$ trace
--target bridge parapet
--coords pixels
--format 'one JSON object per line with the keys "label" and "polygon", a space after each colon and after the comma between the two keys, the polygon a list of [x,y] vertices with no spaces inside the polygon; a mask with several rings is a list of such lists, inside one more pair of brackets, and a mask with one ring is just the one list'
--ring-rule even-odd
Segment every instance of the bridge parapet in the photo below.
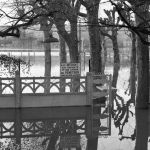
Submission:
{"label": "bridge parapet", "polygon": [[62,94],[68,94],[85,93],[86,91],[86,77],[19,77],[19,75],[17,73],[15,78],[0,78],[0,96],[8,95],[12,94],[13,95],[20,92],[22,94]]}
{"label": "bridge parapet", "polygon": [[[98,98],[98,100],[102,101],[102,97],[109,97],[110,93],[110,80],[109,76],[105,75],[101,76],[101,75],[96,76],[91,73],[87,73],[87,76],[82,77],[82,76],[59,77],[20,77],[19,72],[16,72],[16,74],[15,78],[0,78],[0,107],[18,107],[37,107],[58,106],[80,106],[93,105],[93,100]],[[102,88],[106,86],[104,85],[108,85],[106,89],[100,89]],[[95,91],[95,87],[97,90],[99,91]]]}
{"label": "bridge parapet", "polygon": [[0,78],[0,96],[8,94],[14,94],[15,92],[15,78]]}

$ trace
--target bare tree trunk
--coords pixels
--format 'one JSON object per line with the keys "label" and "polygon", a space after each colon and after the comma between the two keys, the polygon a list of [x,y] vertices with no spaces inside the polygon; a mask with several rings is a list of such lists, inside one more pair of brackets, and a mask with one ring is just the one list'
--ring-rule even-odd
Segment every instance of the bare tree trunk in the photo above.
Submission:
{"label": "bare tree trunk", "polygon": [[55,23],[58,30],[58,32],[63,38],[66,42],[69,48],[70,60],[73,63],[78,63],[79,61],[78,43],[77,30],[77,18],[73,18],[73,20],[74,21],[70,22],[70,33],[67,32],[65,28],[65,20],[60,20],[61,16],[60,14],[60,17],[58,13],[58,16],[55,17]]}
{"label": "bare tree trunk", "polygon": [[116,88],[117,84],[118,77],[120,68],[120,58],[118,45],[117,38],[117,33],[114,33],[113,36],[113,41],[112,39],[113,46],[114,56],[114,60],[113,75],[112,86]]}
{"label": "bare tree trunk", "polygon": [[[50,43],[44,43],[46,42],[42,43],[44,44],[44,51],[45,57],[44,55],[45,61],[45,71],[44,76],[47,77],[51,76],[51,47]],[[50,35],[50,32],[53,22],[50,24],[48,24],[48,18],[44,17],[41,17],[40,20],[40,24],[42,32],[43,30],[44,37],[44,41],[45,41],[49,39]],[[45,86],[44,91],[45,93],[49,93],[49,78],[46,78],[44,82]]]}
{"label": "bare tree trunk", "polygon": [[[148,45],[144,45],[138,37],[137,44],[138,42],[137,46],[138,44],[137,51],[137,90],[136,103],[136,107],[145,108],[149,107],[148,106],[149,96],[149,50]],[[145,39],[147,38],[148,40],[148,37],[144,37]]]}
{"label": "bare tree trunk", "polygon": [[[79,56],[78,47],[78,43],[77,28],[77,23],[72,22],[71,25],[71,35],[70,33],[71,38],[71,42],[68,42],[67,44],[69,48],[70,52],[70,59],[72,63],[79,63]],[[77,21],[78,20],[74,21],[77,22]]]}
{"label": "bare tree trunk", "polygon": [[107,50],[106,45],[105,36],[101,36],[101,41],[102,39],[101,43],[102,47],[102,56],[101,54],[102,58],[102,73],[104,74],[106,64],[107,60]]}
{"label": "bare tree trunk", "polygon": [[66,48],[65,41],[61,35],[59,35],[60,43],[60,63],[66,63],[67,61]]}
{"label": "bare tree trunk", "polygon": [[[51,47],[50,43],[44,43],[45,58],[45,76],[51,76]],[[45,31],[44,32],[44,40],[48,39],[49,37],[49,32]]]}
{"label": "bare tree trunk", "polygon": [[[99,26],[98,18],[99,6],[100,0],[88,0],[88,5],[90,6],[90,10],[89,8],[85,8],[87,9],[88,29],[89,30],[90,46],[90,51],[91,55],[90,68],[91,66],[90,71],[95,74],[100,73],[102,73],[102,66],[101,51],[102,53],[101,40]],[[88,150],[97,150],[98,140],[98,136],[99,132],[98,130],[95,136],[88,139],[88,145],[87,143]],[[98,126],[100,123],[99,119],[98,121],[97,119],[96,122],[92,123]],[[95,111],[98,112],[98,110]]]}
{"label": "bare tree trunk", "polygon": [[132,32],[132,44],[131,57],[131,61],[130,76],[130,84],[129,82],[130,86],[131,100],[135,105],[135,101],[136,87],[136,36],[134,32]]}
{"label": "bare tree trunk", "polygon": [[[45,60],[45,76],[51,76],[51,48],[50,43],[44,43]],[[53,24],[53,21],[51,21],[50,25],[48,22],[48,18],[46,17],[41,17],[40,20],[40,27],[41,25],[40,29],[43,31],[44,37],[44,41],[48,40],[50,36],[51,33],[50,32],[51,29]]]}
{"label": "bare tree trunk", "polygon": [[[73,18],[73,21],[70,22],[70,27],[71,29],[69,34],[65,29],[64,22],[65,21],[60,21],[58,16],[56,16],[55,21],[59,34],[63,37],[67,44],[69,48],[69,51],[71,63],[79,63],[79,59],[78,44],[77,28],[77,18]],[[77,77],[75,77],[72,82],[73,82],[72,86],[73,84],[72,90],[73,88],[74,92],[77,92],[79,88],[77,85],[79,85],[79,78]]]}
{"label": "bare tree trunk", "polygon": [[98,2],[99,4],[100,0],[93,0],[93,4],[91,5],[90,9],[87,9],[88,19],[89,33],[90,41],[91,57],[90,65],[91,67],[91,72],[96,73],[100,73],[102,72],[102,68],[101,51],[102,51],[100,35],[98,19],[98,15],[99,7]]}
{"label": "bare tree trunk", "polygon": [[[60,65],[62,63],[66,63],[67,62],[66,49],[65,41],[61,35],[59,35],[60,43]],[[65,79],[63,78],[61,78],[60,85],[61,92],[65,92]]]}
{"label": "bare tree trunk", "polygon": [[[149,94],[149,49],[148,45],[145,44],[141,42],[141,38],[140,40],[138,36],[137,41],[137,88],[136,103],[136,107],[139,108],[148,108]],[[142,8],[142,6],[138,9],[138,13],[143,17],[146,19],[148,18],[149,14],[148,9],[148,5],[145,4]],[[145,24],[143,23],[143,19],[141,19],[137,14],[136,16],[136,22],[138,27],[139,23],[142,29],[142,26],[144,29]],[[140,34],[142,38],[146,41],[148,41],[148,35],[144,34]]]}
{"label": "bare tree trunk", "polygon": [[[113,73],[112,82],[112,87],[116,88],[117,86],[117,82],[119,74],[120,66],[120,58],[118,44],[117,37],[117,33],[113,33],[115,31],[112,31],[112,37],[113,37],[112,40],[113,45],[114,59]],[[116,97],[116,95],[117,89],[113,89],[115,90],[112,90],[112,102],[113,100],[112,105],[113,110],[114,108],[114,101]]]}

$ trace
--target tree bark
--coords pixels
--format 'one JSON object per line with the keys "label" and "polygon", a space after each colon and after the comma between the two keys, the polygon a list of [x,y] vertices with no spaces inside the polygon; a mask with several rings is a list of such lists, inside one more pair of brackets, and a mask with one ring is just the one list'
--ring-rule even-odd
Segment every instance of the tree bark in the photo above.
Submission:
{"label": "tree bark", "polygon": [[90,44],[91,54],[91,59],[90,63],[91,68],[91,72],[96,73],[100,73],[102,72],[102,68],[101,51],[102,51],[100,35],[99,26],[98,17],[99,5],[98,5],[100,1],[101,0],[93,0],[93,4],[91,4],[90,8],[87,8],[88,27],[89,29]]}
{"label": "tree bark", "polygon": [[66,48],[65,41],[61,35],[59,35],[60,43],[60,63],[66,63],[67,61]]}
{"label": "tree bark", "polygon": [[[137,87],[136,104],[136,108],[148,108],[149,94],[149,49],[148,45],[144,44],[138,36],[137,41]],[[146,3],[143,7],[139,7],[137,11],[139,15],[143,17],[142,18],[135,14],[137,27],[140,24],[141,29],[143,27],[144,29],[145,24],[143,23],[143,19],[141,18],[147,19],[149,15],[148,9],[146,5]],[[148,35],[141,33],[140,32],[141,37],[146,41],[148,41]]]}
{"label": "tree bark", "polygon": [[119,73],[120,65],[120,58],[118,45],[117,38],[117,33],[114,33],[114,31],[112,31],[112,38],[113,36],[112,41],[113,45],[114,57],[114,62],[113,71],[113,75],[112,86],[116,88],[117,84],[118,77]]}
{"label": "tree bark", "polygon": [[[55,24],[58,30],[58,32],[63,38],[67,44],[69,49],[70,59],[71,62],[74,63],[78,63],[79,61],[78,43],[77,26],[77,17],[78,19],[77,11],[78,13],[80,6],[78,1],[75,5],[75,6],[71,6],[71,5],[69,1],[64,1],[65,7],[68,3],[69,6],[68,5],[67,9],[70,14],[65,14],[59,13],[59,12],[55,14],[54,17]],[[66,27],[65,22],[68,21],[69,21],[70,25],[70,31],[66,30]],[[63,9],[63,7],[62,10],[60,9],[61,11],[66,11],[64,10]],[[70,5],[71,7],[69,7]],[[69,28],[69,25],[68,26]]]}
{"label": "tree bark", "polygon": [[130,84],[129,82],[130,86],[131,99],[132,103],[136,104],[135,103],[135,99],[136,89],[136,36],[134,32],[131,32],[132,36],[131,39],[132,37],[132,47],[131,54],[131,58],[130,63],[131,61],[130,76]]}
{"label": "tree bark", "polygon": [[102,35],[101,38],[102,42],[101,40],[102,50],[102,56],[101,54],[102,58],[102,72],[104,75],[105,69],[105,68],[107,60],[107,50],[106,43],[105,36]]}
{"label": "tree bark", "polygon": [[[45,62],[45,76],[51,76],[51,48],[50,43],[43,43],[44,45]],[[48,18],[46,17],[41,17],[39,20],[40,25],[40,29],[43,31],[44,36],[44,40],[45,42],[48,38],[49,40],[50,35],[50,31],[52,27],[53,23],[53,20],[49,25],[48,21]]]}
{"label": "tree bark", "polygon": [[70,51],[70,59],[72,63],[79,63],[79,56],[78,47],[78,43],[77,28],[77,17],[75,21],[76,22],[71,22],[71,31],[70,36],[71,40],[69,41],[72,41],[67,43]]}
{"label": "tree bark", "polygon": [[[51,47],[50,43],[44,43],[44,47],[45,59],[45,76],[48,76],[46,77],[51,76]],[[49,37],[49,32],[47,32],[46,30],[42,32],[44,32],[44,40],[48,39]]]}
{"label": "tree bark", "polygon": [[59,33],[63,38],[66,42],[68,46],[69,50],[70,57],[70,61],[73,63],[78,63],[79,61],[78,45],[77,30],[77,24],[73,22],[72,21],[71,28],[71,32],[70,34],[65,30],[64,23],[60,21],[58,20],[59,19],[55,20],[56,25]]}
{"label": "tree bark", "polygon": [[[66,48],[65,41],[61,35],[59,35],[60,43],[60,65],[62,63],[66,63],[67,61]],[[65,84],[66,80],[63,78],[61,78],[60,85],[61,92],[65,92]]]}

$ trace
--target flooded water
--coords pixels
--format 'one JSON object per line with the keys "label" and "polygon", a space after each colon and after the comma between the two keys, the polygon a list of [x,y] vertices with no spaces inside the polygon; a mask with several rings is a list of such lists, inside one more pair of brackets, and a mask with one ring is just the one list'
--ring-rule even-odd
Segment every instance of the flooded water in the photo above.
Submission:
{"label": "flooded water", "polygon": [[[115,109],[108,111],[107,107],[101,106],[95,108],[89,107],[57,107],[41,108],[7,109],[0,109],[0,150],[14,150],[18,149],[25,150],[72,150],[76,149],[79,150],[145,150],[150,150],[150,128],[148,125],[150,121],[150,114],[149,110],[135,110],[134,106],[127,106],[125,102],[123,103],[120,102],[119,107],[116,106]],[[44,60],[40,57],[36,57],[30,61],[30,66],[28,75],[21,71],[21,76],[44,76]],[[125,101],[129,99],[129,96],[124,94],[124,90],[127,88],[129,73],[129,68],[121,68],[119,75],[118,84],[118,93],[123,97]],[[53,57],[52,62],[52,76],[59,76],[60,72],[59,64],[60,64],[59,60]],[[88,66],[86,62],[86,68],[82,67],[82,75],[86,75],[86,72],[88,72]],[[105,72],[109,74],[113,72],[111,67],[107,67]],[[94,117],[98,115],[98,118]]]}
{"label": "flooded water", "polygon": [[[134,150],[136,144],[136,150],[149,150],[150,147],[146,147],[146,144],[149,145],[148,138],[148,110],[137,110],[136,114],[138,114],[136,118],[129,116],[129,122],[124,126],[122,135],[118,136],[119,130],[114,124],[114,119],[111,119],[111,124],[106,126],[109,116],[103,113],[103,107],[94,108],[96,113],[100,115],[100,119],[94,120],[95,118],[91,107],[53,107],[49,108],[35,108],[13,109],[0,109],[0,150],[14,150],[18,149],[27,150],[62,150],[62,149],[66,150],[70,148],[72,150],[76,149],[79,150],[127,150]],[[137,126],[136,135],[134,135],[135,127],[135,121],[136,119]]]}

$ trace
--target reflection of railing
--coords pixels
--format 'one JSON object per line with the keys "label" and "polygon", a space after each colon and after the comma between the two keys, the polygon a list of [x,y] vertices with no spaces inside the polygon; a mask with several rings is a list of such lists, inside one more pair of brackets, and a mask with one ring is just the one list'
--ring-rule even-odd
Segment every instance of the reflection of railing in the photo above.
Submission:
{"label": "reflection of railing", "polygon": [[[2,130],[0,133],[0,138],[12,138],[17,137],[16,133],[20,128],[21,130],[21,137],[36,137],[47,136],[51,136],[54,130],[56,130],[54,127],[55,124],[59,125],[57,129],[58,130],[60,135],[75,135],[80,134],[78,135],[85,134],[85,117],[83,120],[75,119],[55,120],[56,119],[51,120],[47,120],[43,121],[44,120],[25,121],[17,120],[20,121],[20,126],[16,126],[16,122],[13,121],[9,122],[0,122],[0,127]],[[71,125],[74,123],[72,122],[81,122],[79,123],[75,123],[76,127],[73,128]]]}
{"label": "reflection of railing", "polygon": [[72,93],[70,94],[77,93],[85,93],[86,91],[86,77],[21,77],[21,78],[17,75],[16,74],[16,78],[0,78],[0,96],[11,94],[15,94],[19,93],[20,90],[21,94],[25,94],[29,93],[34,94],[40,93],[41,94],[55,94],[53,93],[62,94],[67,94]]}

